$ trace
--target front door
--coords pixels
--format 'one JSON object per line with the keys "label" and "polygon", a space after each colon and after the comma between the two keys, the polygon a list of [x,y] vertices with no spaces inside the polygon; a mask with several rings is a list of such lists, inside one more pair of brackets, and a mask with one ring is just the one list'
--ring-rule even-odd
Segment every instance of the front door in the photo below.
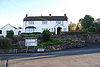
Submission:
{"label": "front door", "polygon": [[59,27],[57,29],[57,34],[58,36],[61,32],[61,29],[63,28]]}

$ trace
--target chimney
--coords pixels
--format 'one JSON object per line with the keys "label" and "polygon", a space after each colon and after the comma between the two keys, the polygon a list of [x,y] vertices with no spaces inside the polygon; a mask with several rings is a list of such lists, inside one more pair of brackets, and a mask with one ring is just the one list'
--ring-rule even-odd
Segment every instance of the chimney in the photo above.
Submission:
{"label": "chimney", "polygon": [[26,14],[26,17],[28,17],[28,14]]}
{"label": "chimney", "polygon": [[63,15],[66,16],[66,14]]}
{"label": "chimney", "polygon": [[51,16],[51,14],[48,15]]}

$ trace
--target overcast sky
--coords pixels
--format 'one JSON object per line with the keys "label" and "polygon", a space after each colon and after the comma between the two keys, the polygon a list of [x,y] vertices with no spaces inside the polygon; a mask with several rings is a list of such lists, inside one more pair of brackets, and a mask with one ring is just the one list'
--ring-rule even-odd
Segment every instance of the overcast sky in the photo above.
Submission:
{"label": "overcast sky", "polygon": [[95,19],[100,18],[100,0],[0,0],[0,28],[9,23],[14,26],[16,27],[23,26],[23,19],[27,13],[30,16],[49,16],[47,15],[52,14],[52,16],[60,16],[58,15],[63,16],[66,12],[67,17],[68,15],[69,21],[69,22],[72,21],[73,23],[77,23],[79,19],[84,17],[87,14],[93,16]]}

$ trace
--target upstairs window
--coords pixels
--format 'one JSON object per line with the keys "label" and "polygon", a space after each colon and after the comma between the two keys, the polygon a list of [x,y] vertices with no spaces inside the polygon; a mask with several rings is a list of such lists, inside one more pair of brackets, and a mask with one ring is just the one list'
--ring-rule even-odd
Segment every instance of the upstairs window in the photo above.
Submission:
{"label": "upstairs window", "polygon": [[47,24],[49,22],[45,21],[42,21],[42,24]]}
{"label": "upstairs window", "polygon": [[29,25],[33,25],[34,23],[34,21],[29,21],[28,23]]}
{"label": "upstairs window", "polygon": [[56,21],[56,24],[61,24],[61,21]]}

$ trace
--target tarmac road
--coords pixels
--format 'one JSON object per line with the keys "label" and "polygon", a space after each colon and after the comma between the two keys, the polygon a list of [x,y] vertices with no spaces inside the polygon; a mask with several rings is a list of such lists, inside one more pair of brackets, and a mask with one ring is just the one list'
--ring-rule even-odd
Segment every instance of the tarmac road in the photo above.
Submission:
{"label": "tarmac road", "polygon": [[[97,58],[99,58],[100,59],[98,56],[100,55],[100,45],[99,44],[97,45],[93,46],[95,45],[90,45],[86,47],[77,49],[66,50],[64,51],[60,51],[45,53],[38,53],[24,54],[0,54],[0,64],[1,66],[0,67],[14,67],[12,66],[17,67],[19,67],[18,64],[22,67],[26,67],[25,66],[27,67],[27,65],[29,62],[31,66],[30,67],[42,67],[41,66],[44,67],[52,67],[52,65],[50,66],[47,65],[47,66],[42,65],[39,60],[43,59],[42,60],[42,61],[46,61],[47,58],[48,60],[49,64],[50,62],[49,61],[52,61],[59,60],[58,65],[59,64],[61,64],[59,63],[64,61],[67,62],[69,61],[67,60],[62,59],[64,60],[62,61],[60,61],[59,59],[64,58],[68,59],[69,56],[71,58],[69,60],[75,60],[75,58],[73,59],[72,58],[76,56],[78,56],[79,59],[80,57],[79,61],[84,59],[80,58],[81,56],[82,58],[85,54],[88,58],[85,57],[84,60],[85,58],[84,63],[85,61],[85,60],[89,58],[92,59],[92,58],[93,57],[89,57],[92,56],[94,57],[94,55],[95,55],[95,56],[94,61],[96,57]],[[37,63],[37,66],[35,65],[32,63],[31,64],[32,60],[35,60],[34,63],[36,62],[37,62],[41,65],[39,66],[38,65]],[[64,64],[61,63],[62,67],[67,67],[66,66],[66,63],[65,66],[62,65]],[[53,64],[55,67],[55,62],[51,63]],[[27,60],[27,62],[23,63],[23,62]],[[71,62],[68,64],[73,63],[73,61]],[[68,67],[74,67],[72,66],[68,65],[70,66]],[[97,62],[95,61],[96,63],[100,62],[100,61]],[[22,62],[22,64],[20,63],[18,62]],[[89,67],[91,66],[89,63]],[[59,67],[61,65],[57,66]],[[100,66],[96,66],[99,67],[100,67]],[[95,54],[97,54],[96,56]],[[92,61],[94,60],[92,60],[90,60]],[[14,61],[14,65],[13,63]],[[47,62],[46,64],[48,64]],[[82,64],[81,62],[80,64]],[[34,65],[32,66],[32,64]],[[87,63],[86,65],[88,65]],[[54,59],[56,60],[53,60]]]}

